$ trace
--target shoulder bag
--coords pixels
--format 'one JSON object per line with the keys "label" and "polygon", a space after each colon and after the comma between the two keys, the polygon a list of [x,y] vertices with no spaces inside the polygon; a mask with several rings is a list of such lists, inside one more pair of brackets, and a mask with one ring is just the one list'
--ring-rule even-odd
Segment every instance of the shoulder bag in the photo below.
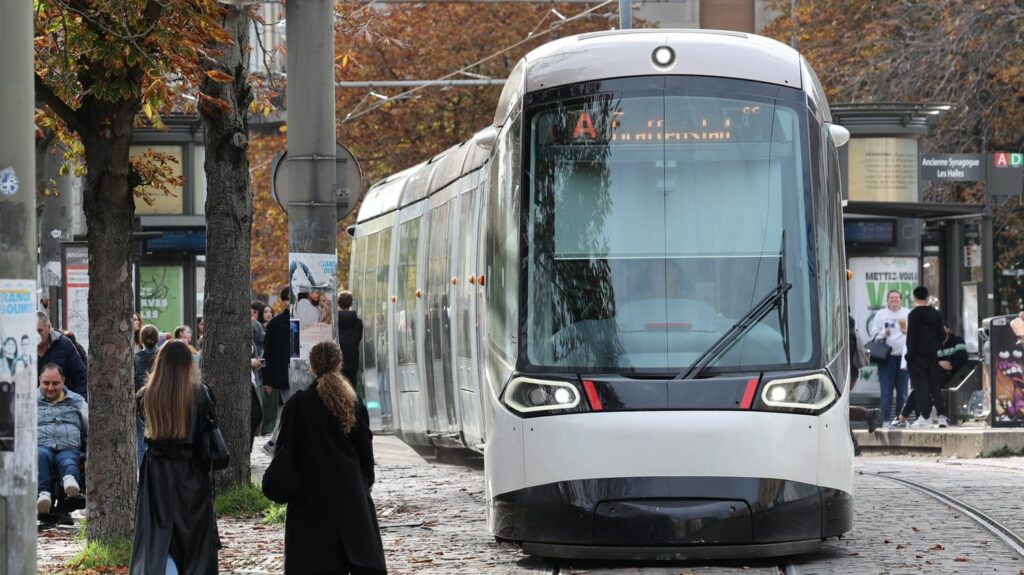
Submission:
{"label": "shoulder bag", "polygon": [[203,411],[203,430],[200,442],[201,462],[205,468],[211,468],[215,471],[223,470],[230,465],[230,455],[221,431],[218,427],[214,404],[204,384],[205,405]]}
{"label": "shoulder bag", "polygon": [[262,480],[262,491],[267,498],[276,503],[283,504],[287,503],[300,488],[300,477],[291,457],[290,450],[284,445],[279,444],[271,462],[265,471]]}
{"label": "shoulder bag", "polygon": [[882,340],[873,339],[864,346],[864,350],[868,355],[869,360],[873,363],[881,363],[888,361],[892,348]]}

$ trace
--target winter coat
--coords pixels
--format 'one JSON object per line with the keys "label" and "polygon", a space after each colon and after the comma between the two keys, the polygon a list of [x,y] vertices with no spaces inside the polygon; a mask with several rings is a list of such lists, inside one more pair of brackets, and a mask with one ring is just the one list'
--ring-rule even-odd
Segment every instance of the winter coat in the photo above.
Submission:
{"label": "winter coat", "polygon": [[960,370],[968,361],[968,353],[964,339],[957,335],[951,333],[937,353],[937,360],[943,360],[950,361],[952,368],[948,373],[950,375],[954,374]]}
{"label": "winter coat", "polygon": [[188,435],[185,440],[164,441],[146,440],[147,448],[140,471],[130,571],[131,575],[165,574],[168,552],[172,556],[181,575],[211,575],[217,573],[217,543],[211,468],[200,463],[199,452],[203,432],[216,425],[213,403],[204,384],[197,389],[189,417]]}
{"label": "winter coat", "polygon": [[52,363],[61,367],[65,380],[65,387],[87,399],[87,370],[78,351],[73,343],[56,330],[51,330],[49,346],[44,354],[39,359],[37,365],[38,371],[37,376],[41,375],[45,365]]}
{"label": "winter coat", "polygon": [[343,355],[342,372],[354,387],[357,383],[356,378],[360,367],[359,348],[363,334],[363,323],[354,311],[347,310],[338,311],[338,342]]}
{"label": "winter coat", "polygon": [[267,323],[264,341],[264,349],[263,356],[266,361],[266,365],[262,371],[263,385],[280,390],[286,390],[290,389],[289,383],[288,368],[290,361],[291,336],[290,331],[290,312],[286,310],[273,318]]}
{"label": "winter coat", "polygon": [[356,425],[348,435],[344,434],[338,421],[329,411],[317,393],[319,383],[315,382],[309,389],[297,392],[284,406],[277,448],[288,448],[299,476],[301,488],[288,504],[285,534],[285,573],[291,575],[346,572],[346,562],[369,572],[386,573],[385,559],[375,511],[369,489],[374,481],[372,440],[367,409],[360,401],[356,408]]}
{"label": "winter coat", "polygon": [[136,392],[146,385],[148,376],[157,355],[158,350],[155,346],[142,349],[135,354],[134,363],[134,384]]}
{"label": "winter coat", "polygon": [[912,310],[908,316],[907,341],[906,339],[907,348],[906,359],[908,363],[933,363],[937,361],[937,352],[942,346],[945,335],[941,313],[930,305],[919,305]]}
{"label": "winter coat", "polygon": [[84,398],[78,394],[66,389],[62,398],[52,402],[46,399],[42,392],[41,388],[37,388],[37,443],[39,447],[47,447],[57,451],[68,449],[82,449],[82,440],[88,429],[88,407]]}

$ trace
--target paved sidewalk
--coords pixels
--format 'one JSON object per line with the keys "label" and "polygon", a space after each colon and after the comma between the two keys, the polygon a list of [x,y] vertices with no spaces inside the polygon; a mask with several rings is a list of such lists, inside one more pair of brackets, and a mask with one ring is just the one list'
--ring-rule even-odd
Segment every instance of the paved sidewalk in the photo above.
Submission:
{"label": "paved sidewalk", "polygon": [[[537,562],[524,556],[511,546],[498,546],[486,532],[483,471],[462,466],[428,463],[393,436],[377,436],[374,440],[377,482],[372,494],[377,508],[390,574],[527,573]],[[219,518],[218,525],[223,545],[219,555],[219,573],[243,575],[279,574],[283,571],[284,525],[264,525],[257,519],[240,519]],[[37,559],[40,573],[50,574],[61,573],[65,562],[83,547],[77,526],[42,532],[38,540]],[[260,481],[270,459],[261,449],[267,438],[258,438],[251,456],[253,481]]]}

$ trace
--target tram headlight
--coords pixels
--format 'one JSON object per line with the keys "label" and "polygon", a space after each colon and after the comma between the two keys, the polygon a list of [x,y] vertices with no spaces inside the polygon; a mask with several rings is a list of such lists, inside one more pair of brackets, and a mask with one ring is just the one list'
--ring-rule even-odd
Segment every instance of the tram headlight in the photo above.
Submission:
{"label": "tram headlight", "polygon": [[763,387],[761,397],[764,408],[771,410],[792,410],[814,412],[819,412],[833,403],[837,397],[835,386],[830,378],[825,373],[817,373],[794,377],[770,380]]}
{"label": "tram headlight", "polygon": [[503,402],[513,410],[522,414],[534,414],[538,412],[563,411],[580,411],[582,406],[580,393],[576,386],[569,382],[537,379],[525,377],[514,377],[507,387],[502,397]]}

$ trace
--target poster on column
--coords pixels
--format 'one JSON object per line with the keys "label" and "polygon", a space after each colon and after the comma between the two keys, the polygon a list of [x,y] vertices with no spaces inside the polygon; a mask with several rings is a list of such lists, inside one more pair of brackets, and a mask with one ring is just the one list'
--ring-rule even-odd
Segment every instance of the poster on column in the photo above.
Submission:
{"label": "poster on column", "polygon": [[[901,293],[904,307],[908,307],[913,289],[919,284],[919,259],[912,257],[851,257],[848,264],[854,276],[849,283],[849,301],[858,335],[865,343],[871,339],[869,328],[876,312],[886,307],[887,294],[894,290]],[[867,365],[859,371],[857,384],[854,391],[855,395],[871,395],[878,398],[879,388],[876,365]]]}
{"label": "poster on column", "polygon": [[304,360],[308,359],[309,351],[317,342],[333,340],[333,326],[335,311],[337,272],[337,254],[301,253],[291,253],[289,257],[290,286],[293,296],[291,318],[299,322],[299,357]]}
{"label": "poster on column", "polygon": [[35,280],[24,280],[2,279],[0,283],[0,451],[14,451],[15,423],[15,396],[16,382],[20,381],[22,385],[28,385],[35,377],[35,363],[38,335],[36,328]]}
{"label": "poster on column", "polygon": [[63,247],[64,251],[63,257],[64,283],[64,328],[74,332],[77,340],[87,351],[89,347],[88,298],[90,285],[88,265],[88,250],[86,246],[81,244],[72,245],[65,243]]}

